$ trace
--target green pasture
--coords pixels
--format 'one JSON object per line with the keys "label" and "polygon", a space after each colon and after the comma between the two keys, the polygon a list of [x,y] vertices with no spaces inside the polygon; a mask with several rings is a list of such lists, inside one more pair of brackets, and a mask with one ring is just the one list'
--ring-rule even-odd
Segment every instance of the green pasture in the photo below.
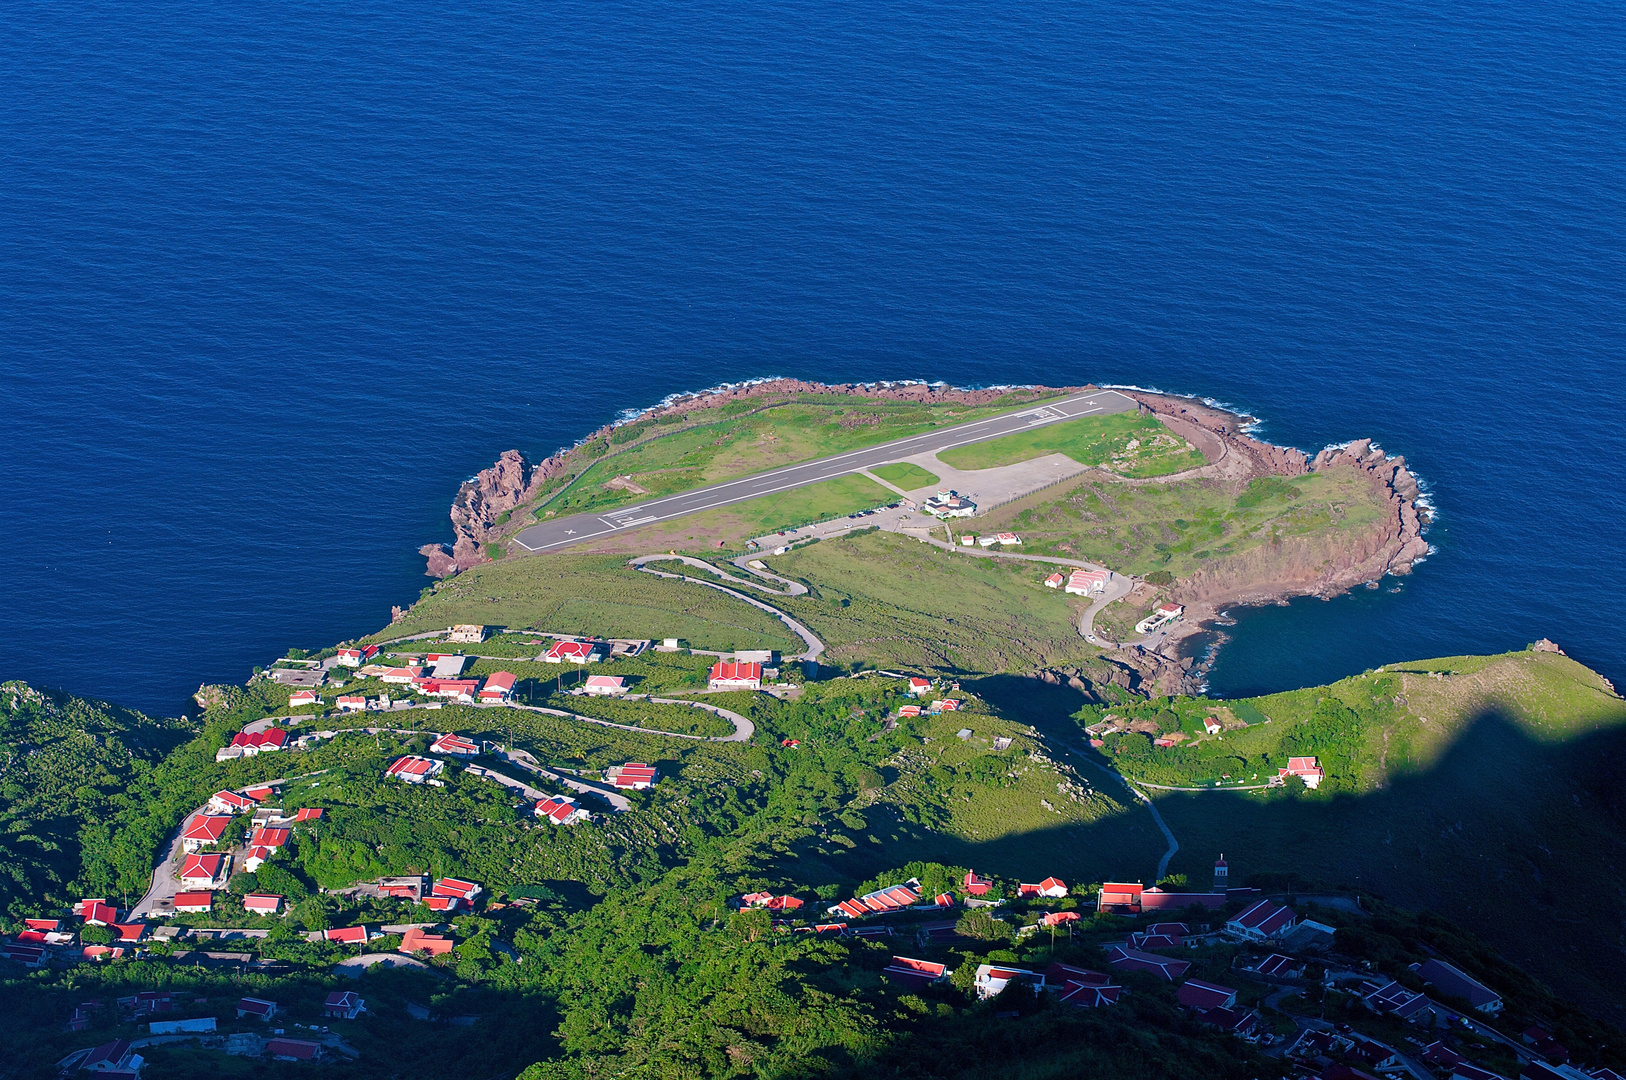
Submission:
{"label": "green pasture", "polygon": [[1126,476],[1139,478],[1161,476],[1202,466],[1206,460],[1182,438],[1173,434],[1157,418],[1137,413],[1122,413],[1070,420],[940,452],[937,458],[955,469],[977,470],[1009,465],[1050,454],[1061,453],[1084,465],[1099,467]]}
{"label": "green pasture", "polygon": [[918,465],[908,462],[896,462],[869,470],[876,475],[905,491],[910,491],[940,483],[940,478]]}

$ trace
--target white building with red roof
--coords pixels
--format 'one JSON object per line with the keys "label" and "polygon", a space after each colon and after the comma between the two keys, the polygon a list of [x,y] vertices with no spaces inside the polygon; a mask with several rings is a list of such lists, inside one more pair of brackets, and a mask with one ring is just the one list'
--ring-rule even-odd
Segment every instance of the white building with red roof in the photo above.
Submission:
{"label": "white building with red roof", "polygon": [[186,890],[216,890],[224,887],[230,873],[232,861],[230,854],[195,854],[185,856],[179,875],[179,884]]}
{"label": "white building with red roof", "polygon": [[331,942],[346,944],[365,944],[370,936],[366,925],[358,925],[353,927],[331,928],[324,931],[324,939]]}
{"label": "white building with red roof", "polygon": [[365,1000],[353,991],[336,991],[329,994],[323,1003],[323,1013],[325,1017],[352,1020],[366,1010]]}
{"label": "white building with red roof", "polygon": [[245,997],[239,1000],[236,1007],[236,1015],[238,1019],[252,1018],[264,1021],[268,1021],[274,1017],[279,1010],[277,1003],[268,1000]]}
{"label": "white building with red roof", "polygon": [[567,640],[558,640],[541,658],[545,663],[570,663],[583,664],[603,661],[606,647],[595,641]]}
{"label": "white building with red roof", "polygon": [[306,689],[294,692],[289,699],[289,708],[296,708],[321,704],[321,699],[314,691]]}
{"label": "white building with red roof", "polygon": [[102,926],[110,926],[117,921],[117,912],[115,908],[107,904],[104,898],[83,898],[77,908],[77,914],[87,925]]}
{"label": "white building with red roof", "polygon": [[659,775],[657,770],[650,766],[642,763],[632,762],[606,769],[605,776],[617,789],[642,790],[650,788],[658,781]]}
{"label": "white building with red roof", "polygon": [[888,967],[882,970],[882,974],[893,981],[914,989],[946,981],[949,973],[945,964],[894,955]]}
{"label": "white building with red roof", "polygon": [[236,792],[222,789],[211,796],[205,808],[206,811],[219,814],[232,814],[250,812],[256,805],[256,801]]}
{"label": "white building with red roof", "polygon": [[1308,789],[1315,789],[1324,778],[1324,771],[1315,756],[1308,757],[1291,757],[1286,767],[1279,769],[1278,776],[1271,782],[1275,786],[1281,786],[1290,775],[1300,777]]}
{"label": "white building with red roof", "polygon": [[1177,999],[1182,1006],[1203,1011],[1216,1008],[1230,1008],[1235,1005],[1237,993],[1234,989],[1196,979],[1189,979],[1177,990]]}
{"label": "white building with red roof", "polygon": [[231,816],[198,814],[190,819],[182,833],[183,849],[187,852],[195,852],[206,846],[212,846],[221,842],[232,819]]}
{"label": "white building with red roof", "polygon": [[273,856],[275,850],[265,847],[251,846],[242,853],[242,868],[245,872],[252,873],[256,871]]}
{"label": "white building with red roof", "polygon": [[478,694],[479,702],[490,704],[499,704],[508,702],[512,696],[517,679],[513,672],[497,671],[487,676]]}
{"label": "white building with red roof", "polygon": [[969,896],[983,896],[993,888],[993,880],[980,877],[974,871],[968,870],[963,881],[963,888]]}
{"label": "white building with red roof", "polygon": [[1044,579],[1044,585],[1049,588],[1054,589],[1061,588],[1067,579],[1061,573],[1057,572],[1051,574]]}
{"label": "white building with red roof", "polygon": [[857,898],[834,905],[827,910],[830,915],[857,918],[903,910],[917,904],[920,899],[920,882],[912,879],[906,883],[880,888]]}
{"label": "white building with red roof", "polygon": [[1038,883],[1021,883],[1018,887],[1018,897],[1023,898],[1061,898],[1067,895],[1068,889],[1065,883],[1061,879],[1054,877],[1049,877]]}
{"label": "white building with red roof", "polygon": [[427,696],[469,704],[473,703],[480,686],[479,680],[463,679],[419,678],[413,682],[414,687]]}
{"label": "white building with red roof", "polygon": [[409,783],[420,784],[437,776],[444,770],[444,762],[437,759],[409,755],[397,759],[387,768],[386,775]]}
{"label": "white building with red roof", "polygon": [[627,687],[625,677],[620,676],[594,675],[588,677],[582,689],[583,693],[593,696],[612,696],[624,693]]}
{"label": "white building with red roof", "polygon": [[1098,899],[1098,910],[1104,913],[1125,914],[1137,914],[1141,911],[1144,886],[1140,883],[1127,883],[1107,882],[1102,884]]}
{"label": "white building with red roof", "polygon": [[291,829],[280,827],[267,827],[255,830],[250,841],[251,846],[274,849],[284,846],[288,841],[291,835]]}
{"label": "white building with red roof", "polygon": [[555,825],[564,826],[572,825],[580,821],[590,820],[591,815],[572,798],[552,796],[536,803],[534,810],[535,815]]}
{"label": "white building with red roof", "polygon": [[1296,913],[1290,908],[1276,904],[1269,900],[1260,900],[1228,921],[1224,930],[1228,935],[1246,940],[1262,942],[1282,937],[1296,925]]}
{"label": "white building with red roof", "polygon": [[918,697],[930,692],[932,684],[930,680],[922,677],[910,677],[908,681],[908,692],[911,696]]}
{"label": "white building with red roof", "polygon": [[1191,966],[1189,962],[1137,950],[1124,945],[1110,945],[1105,949],[1110,965],[1116,969],[1146,971],[1169,981],[1183,977]]}
{"label": "white building with red roof", "polygon": [[479,756],[480,751],[480,745],[455,733],[441,734],[430,746],[430,752],[465,757]]}
{"label": "white building with red roof", "polygon": [[759,690],[761,686],[762,672],[762,664],[753,662],[719,661],[710,669],[708,688],[714,690]]}
{"label": "white building with red roof", "polygon": [[977,967],[974,983],[975,991],[979,999],[988,999],[997,996],[1013,983],[1029,985],[1035,994],[1045,987],[1045,975],[1026,969],[1004,964],[984,964]]}
{"label": "white building with red roof", "polygon": [[181,913],[205,913],[210,911],[212,907],[212,892],[206,891],[177,892],[173,902],[175,911]]}
{"label": "white building with red roof", "polygon": [[382,682],[391,684],[404,685],[411,685],[417,680],[423,677],[424,672],[421,666],[405,666],[386,669],[379,677]]}
{"label": "white building with red roof", "polygon": [[337,650],[336,657],[337,664],[348,667],[357,668],[370,661],[378,654],[378,647],[374,645],[366,645],[358,648],[345,648]]}
{"label": "white building with red roof", "polygon": [[1050,965],[1044,972],[1045,987],[1057,995],[1057,1000],[1075,1007],[1099,1007],[1116,1003],[1122,992],[1122,988],[1111,983],[1111,977],[1103,973],[1057,962]]}
{"label": "white building with red roof", "polygon": [[246,911],[259,915],[275,915],[282,912],[283,897],[277,894],[255,893],[249,893],[243,897],[243,905]]}
{"label": "white building with red roof", "polygon": [[337,707],[344,712],[354,712],[365,711],[367,707],[367,698],[363,695],[339,695],[336,700]]}

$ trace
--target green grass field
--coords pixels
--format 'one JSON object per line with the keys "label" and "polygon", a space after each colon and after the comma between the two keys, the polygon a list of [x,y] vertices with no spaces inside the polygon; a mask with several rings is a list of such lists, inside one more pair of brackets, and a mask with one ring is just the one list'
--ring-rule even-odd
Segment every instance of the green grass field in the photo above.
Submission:
{"label": "green grass field", "polygon": [[1003,466],[1054,453],[1062,453],[1081,464],[1103,468],[1130,477],[1153,477],[1166,475],[1205,465],[1203,455],[1153,417],[1130,412],[1098,417],[1089,417],[1045,426],[942,452],[937,457],[955,469],[976,470]]}
{"label": "green grass field", "polygon": [[697,413],[698,427],[679,422],[668,435],[657,425],[631,425],[616,432],[630,448],[609,441],[580,448],[576,453],[584,461],[597,454],[568,488],[544,495],[535,508],[562,515],[613,507],[644,498],[667,495],[710,484],[998,414],[1043,399],[1028,392],[1013,392],[999,403],[987,406],[869,402],[853,399],[806,398],[755,410],[758,403],[735,402],[718,413]]}
{"label": "green grass field", "polygon": [[1257,479],[1238,497],[1223,481],[1206,478],[1133,486],[1102,480],[1087,480],[1059,495],[1045,491],[986,514],[983,532],[1009,528],[1023,534],[1025,552],[1096,560],[1122,573],[1140,575],[1164,569],[1179,577],[1271,545],[1310,549],[1318,537],[1368,529],[1380,524],[1388,510],[1367,476],[1352,469],[1331,469],[1286,481],[1277,477]]}
{"label": "green grass field", "polygon": [[717,591],[640,573],[627,567],[620,556],[561,554],[484,563],[438,584],[428,596],[412,607],[405,620],[385,628],[368,640],[391,638],[461,623],[535,629],[559,633],[658,639],[676,636],[704,649],[768,648],[794,652],[800,649],[779,620]]}
{"label": "green grass field", "polygon": [[910,462],[896,462],[870,470],[874,474],[906,491],[910,491],[939,483],[939,477],[923,468]]}

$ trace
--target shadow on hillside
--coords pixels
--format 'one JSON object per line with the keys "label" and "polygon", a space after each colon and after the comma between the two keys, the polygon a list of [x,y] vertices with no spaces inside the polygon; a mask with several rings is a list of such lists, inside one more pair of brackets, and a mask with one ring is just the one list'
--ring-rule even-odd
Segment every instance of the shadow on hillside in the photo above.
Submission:
{"label": "shadow on hillside", "polygon": [[[1432,910],[1473,931],[1558,992],[1618,1024],[1626,1020],[1626,952],[1619,931],[1626,914],[1626,725],[1559,743],[1538,742],[1502,713],[1489,709],[1468,722],[1435,766],[1422,773],[1399,776],[1368,794],[1152,793],[1180,846],[1168,872],[1186,874],[1195,889],[1208,885],[1214,862],[1223,852],[1235,881],[1253,874],[1294,874],[1327,887],[1365,892],[1407,909]],[[1071,716],[1086,700],[1080,692],[1026,678],[1003,676],[979,680],[968,687],[1015,720],[1031,724],[1049,738],[1052,751],[1111,796],[1122,797],[1122,788],[1106,780]],[[1109,850],[1119,857],[1102,875],[1149,882],[1164,845],[1143,810],[1091,825],[1021,837],[1025,850],[1078,845]],[[1015,874],[1002,842],[945,844],[941,860]],[[1156,843],[1118,848],[1114,843],[1132,816]],[[1047,865],[1022,865],[1021,874],[1045,872]]]}

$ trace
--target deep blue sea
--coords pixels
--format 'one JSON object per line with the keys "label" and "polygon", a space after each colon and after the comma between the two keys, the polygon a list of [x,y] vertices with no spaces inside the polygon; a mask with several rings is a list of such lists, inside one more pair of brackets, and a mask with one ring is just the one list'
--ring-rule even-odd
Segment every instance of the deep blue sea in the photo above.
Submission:
{"label": "deep blue sea", "polygon": [[1320,682],[1395,659],[1516,648],[1544,635],[1618,680],[1626,680],[1626,444],[1620,399],[1626,367],[1626,20],[1618,3],[1403,0],[1203,3],[620,3],[42,4],[0,1],[0,516],[6,548],[0,674],[173,713],[201,681],[241,680],[288,645],[317,646],[375,629],[425,584],[418,545],[451,537],[445,510],[458,484],[510,446],[540,457],[617,415],[677,391],[770,374],[844,381],[913,378],[962,384],[1111,382],[1205,395],[1260,416],[1263,437],[1309,449],[1366,435],[1410,460],[1437,504],[1436,552],[1401,588],[1244,613],[1212,676],[1215,691],[1234,694]]}

